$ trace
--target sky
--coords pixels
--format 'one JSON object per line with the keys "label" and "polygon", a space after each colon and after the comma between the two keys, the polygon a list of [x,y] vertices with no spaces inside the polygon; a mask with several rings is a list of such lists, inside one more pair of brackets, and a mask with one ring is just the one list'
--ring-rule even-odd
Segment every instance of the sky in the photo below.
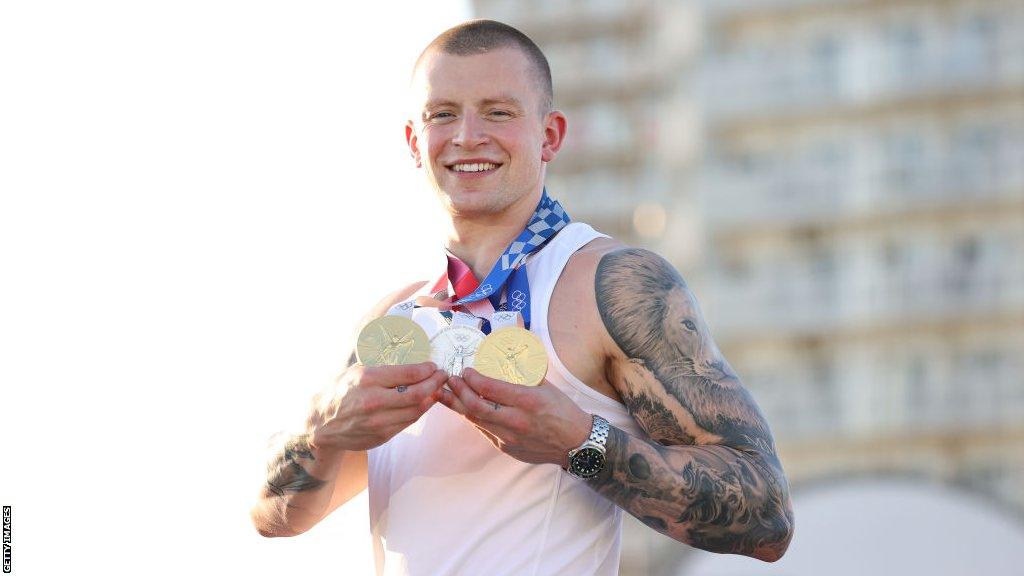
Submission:
{"label": "sky", "polygon": [[5,455],[0,462],[0,501],[12,506],[13,574],[57,574],[96,570],[111,574],[245,573],[268,574],[315,569],[335,574],[360,574],[371,570],[365,499],[357,500],[300,538],[265,540],[253,531],[247,513],[263,480],[267,441],[274,432],[302,424],[307,401],[342,367],[355,324],[374,302],[408,282],[431,276],[441,244],[434,197],[409,157],[404,138],[407,76],[418,53],[437,33],[469,16],[462,1],[366,3],[316,2],[280,3],[215,0],[166,2],[48,2],[44,0],[0,3],[0,429]]}

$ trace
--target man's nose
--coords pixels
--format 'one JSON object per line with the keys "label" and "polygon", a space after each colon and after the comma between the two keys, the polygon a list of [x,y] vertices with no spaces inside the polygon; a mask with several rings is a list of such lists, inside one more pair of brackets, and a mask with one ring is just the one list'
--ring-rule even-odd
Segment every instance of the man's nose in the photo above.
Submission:
{"label": "man's nose", "polygon": [[488,138],[486,134],[484,123],[474,115],[468,114],[460,118],[456,133],[452,141],[456,146],[470,147],[474,147],[482,144],[486,142]]}

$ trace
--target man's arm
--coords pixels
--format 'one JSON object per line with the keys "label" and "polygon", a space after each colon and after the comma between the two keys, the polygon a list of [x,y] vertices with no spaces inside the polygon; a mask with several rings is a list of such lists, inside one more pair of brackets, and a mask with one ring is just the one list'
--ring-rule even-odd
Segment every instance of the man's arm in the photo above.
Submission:
{"label": "man's arm", "polygon": [[631,436],[613,426],[608,439],[605,470],[587,483],[649,526],[677,540],[714,552],[743,554],[771,562],[782,556],[792,536],[793,522],[788,489],[769,428],[756,405],[713,342],[694,297],[679,274],[662,258],[643,249],[622,249],[605,254],[596,268],[595,285],[597,307],[611,341],[607,377],[651,441]]}
{"label": "man's arm", "polygon": [[[365,451],[331,451],[317,450],[310,446],[308,434],[279,435],[267,464],[267,476],[258,501],[251,511],[252,521],[260,534],[267,537],[291,536],[303,533],[364,489],[367,481],[367,456]],[[354,351],[349,357],[347,368],[357,363]]]}
{"label": "man's arm", "polygon": [[[573,327],[584,326],[581,339],[604,327],[603,343],[579,345],[607,360],[604,371],[589,375],[609,381],[648,437],[638,439],[612,426],[607,443],[606,467],[599,475],[586,481],[592,488],[655,529],[682,542],[710,551],[743,554],[771,562],[782,556],[791,538],[793,524],[787,486],[768,427],[756,406],[714,345],[692,295],[678,274],[663,259],[647,251],[627,249],[586,253],[576,273],[567,270],[560,281],[579,277],[583,269],[595,270],[596,308],[559,310],[561,316],[571,312]],[[568,450],[580,445],[590,433],[591,417],[549,381],[535,387],[524,387],[487,377],[470,368],[448,380],[453,393],[441,395],[440,402],[469,419],[497,448],[522,462],[566,464]],[[572,286],[576,303],[584,286]]]}
{"label": "man's arm", "polygon": [[[304,434],[283,437],[268,465],[267,477],[257,502],[251,511],[251,518],[258,532],[264,536],[292,536],[305,532],[342,504],[366,488],[368,468],[366,450],[382,444],[420,417],[436,400],[436,395],[447,375],[430,363],[412,365],[365,367],[358,364],[354,351],[349,357],[348,365],[329,387],[313,399]],[[416,283],[392,294],[380,302],[360,325],[382,315],[393,305],[411,296],[424,283]]]}
{"label": "man's arm", "polygon": [[324,457],[317,458],[309,445],[307,435],[289,437],[285,444],[268,465],[268,477],[260,499],[251,511],[252,520],[260,534],[267,537],[292,536],[305,532],[341,505],[366,488],[367,456],[365,451],[349,451]]}

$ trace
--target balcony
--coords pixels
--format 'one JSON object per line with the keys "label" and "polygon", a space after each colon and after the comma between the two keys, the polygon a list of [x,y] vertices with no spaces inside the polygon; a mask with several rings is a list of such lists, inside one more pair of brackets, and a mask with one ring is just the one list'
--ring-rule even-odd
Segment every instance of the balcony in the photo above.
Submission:
{"label": "balcony", "polygon": [[609,98],[625,95],[644,95],[660,83],[667,80],[662,74],[666,62],[658,58],[658,49],[650,40],[642,36],[630,36],[611,35],[592,39],[586,42],[554,44],[546,50],[553,76],[556,102],[591,102],[596,99]]}
{"label": "balcony", "polygon": [[923,53],[907,56],[882,46],[864,46],[842,49],[835,45],[827,45],[816,54],[794,49],[748,50],[742,53],[709,55],[697,79],[697,89],[703,109],[711,123],[809,115],[831,111],[837,108],[855,108],[886,103],[973,94],[1008,89],[1020,89],[1024,84],[1024,35],[1017,33],[993,46],[981,47],[961,47],[943,45]]}
{"label": "balcony", "polygon": [[700,180],[698,197],[709,228],[715,233],[747,231],[752,227],[807,226],[830,226],[838,221],[908,213],[922,210],[959,209],[982,203],[1019,202],[1024,199],[1024,137],[1023,131],[1004,140],[996,147],[968,150],[949,148],[926,159],[911,159],[892,157],[860,161],[849,159],[836,165],[800,166],[771,158],[760,161],[758,167],[745,172],[712,163]]}
{"label": "balcony", "polygon": [[711,278],[704,303],[708,320],[723,342],[752,337],[770,337],[826,335],[838,331],[870,330],[890,326],[908,326],[956,321],[971,313],[981,318],[1024,312],[1024,243],[1020,238],[1006,256],[974,269],[949,261],[924,269],[915,269],[902,273],[885,273],[879,265],[866,272],[840,267],[830,273],[814,274],[803,271],[796,264],[767,266],[745,278],[730,278],[720,273]]}
{"label": "balcony", "polygon": [[1024,365],[1018,353],[1021,341],[965,341],[954,337],[930,341],[932,346],[921,349],[922,339],[895,342],[888,339],[850,349],[841,344],[829,346],[825,354],[814,354],[803,351],[774,362],[745,364],[741,361],[733,364],[771,422],[779,440],[783,442],[812,437],[825,433],[850,437],[889,434],[996,429],[1003,426],[1017,427],[1024,417],[1024,382],[1019,378]]}
{"label": "balcony", "polygon": [[549,38],[560,40],[573,39],[643,26],[654,6],[649,0],[622,2],[612,0],[531,0],[527,1],[495,0],[474,0],[474,17],[495,19],[509,23],[521,29],[542,46],[548,43]]}
{"label": "balcony", "polygon": [[702,10],[709,18],[724,17],[754,13],[758,14],[810,7],[826,7],[833,8],[839,5],[848,4],[857,4],[855,0],[702,0],[700,3]]}

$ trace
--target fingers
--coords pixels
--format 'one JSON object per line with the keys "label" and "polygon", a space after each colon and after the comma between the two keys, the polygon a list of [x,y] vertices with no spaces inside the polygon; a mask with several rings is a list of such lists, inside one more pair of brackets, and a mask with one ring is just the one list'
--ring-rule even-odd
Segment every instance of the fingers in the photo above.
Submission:
{"label": "fingers", "polygon": [[391,405],[398,407],[420,407],[425,412],[437,399],[437,393],[448,380],[447,372],[441,370],[436,370],[423,381],[412,384],[402,384],[391,388],[387,388],[381,391],[384,396],[392,400]]}
{"label": "fingers", "polygon": [[437,400],[450,409],[463,416],[467,416],[467,410],[458,397],[453,391],[441,386],[436,395]]}
{"label": "fingers", "polygon": [[438,370],[422,381],[412,384],[401,384],[394,387],[372,387],[360,388],[358,393],[346,397],[351,397],[353,410],[367,415],[407,408],[416,408],[422,413],[429,409],[436,401],[435,395],[438,388],[442,386],[448,377],[444,371]]}
{"label": "fingers", "polygon": [[412,385],[427,379],[438,370],[432,361],[423,363],[406,365],[364,367],[360,383],[366,385],[393,388],[403,385]]}
{"label": "fingers", "polygon": [[367,426],[380,427],[393,427],[399,430],[403,429],[417,420],[422,416],[425,410],[421,410],[417,405],[413,407],[403,408],[385,411],[370,416],[367,422]]}
{"label": "fingers", "polygon": [[[443,387],[437,392],[438,401],[455,412],[465,417],[468,416],[468,411],[454,390],[460,387],[465,388],[465,383],[453,383],[449,380],[453,387],[452,391]],[[502,443],[497,435],[477,424],[473,424],[475,428],[489,440],[492,444],[500,449]]]}
{"label": "fingers", "polygon": [[462,377],[465,382],[477,395],[507,406],[521,406],[531,390],[522,386],[491,378],[481,374],[470,367],[463,371]]}
{"label": "fingers", "polygon": [[501,423],[503,409],[506,413],[510,408],[490,399],[484,399],[467,384],[464,378],[454,376],[449,379],[454,395],[462,405],[463,414],[474,420]]}

